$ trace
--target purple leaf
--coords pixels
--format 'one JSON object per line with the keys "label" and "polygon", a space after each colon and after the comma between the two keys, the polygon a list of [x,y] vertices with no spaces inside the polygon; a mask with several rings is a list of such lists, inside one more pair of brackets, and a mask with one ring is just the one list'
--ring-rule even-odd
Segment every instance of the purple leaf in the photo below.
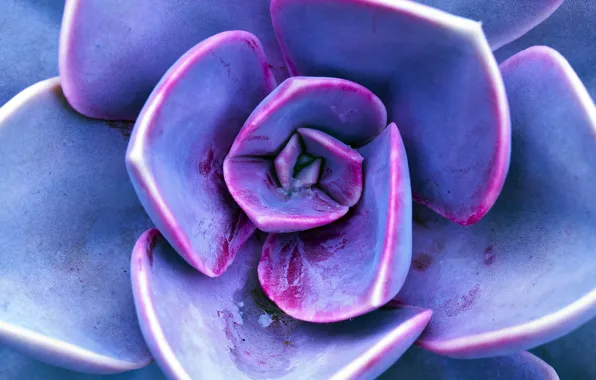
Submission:
{"label": "purple leaf", "polygon": [[332,223],[346,214],[349,208],[338,203],[317,187],[285,191],[276,183],[272,160],[262,158],[242,157],[232,157],[225,160],[224,167],[225,179],[231,194],[238,204],[258,229],[267,232],[292,232],[310,229]]}
{"label": "purple leaf", "polygon": [[302,143],[299,135],[295,133],[289,140],[279,153],[274,160],[274,167],[278,180],[283,190],[289,190],[292,183],[292,180],[294,169],[299,158],[303,153]]}
{"label": "purple leaf", "polygon": [[502,194],[492,211],[478,224],[468,228],[459,227],[421,210],[415,211],[413,270],[397,299],[405,302],[433,309],[435,313],[431,323],[420,341],[420,345],[435,352],[456,357],[478,357],[507,354],[533,347],[564,335],[596,315],[596,262],[594,258],[596,211],[593,200],[595,181],[593,170],[596,166],[596,110],[587,92],[565,59],[550,48],[535,47],[518,54],[501,65],[511,107],[514,147],[510,172]]}
{"label": "purple leaf", "polygon": [[411,347],[392,367],[381,376],[379,380],[397,379],[402,380],[464,380],[497,379],[550,380],[559,380],[557,373],[546,363],[528,352],[517,353],[513,355],[474,360],[454,359],[432,353],[416,347]]}
{"label": "purple leaf", "polygon": [[60,42],[60,70],[66,96],[73,107],[82,114],[96,118],[134,120],[152,90],[169,67],[185,52],[199,42],[218,33],[231,30],[244,30],[256,34],[263,44],[267,53],[269,65],[280,80],[288,76],[272,29],[269,11],[270,0],[223,1],[219,0],[175,0],[163,1],[127,0],[67,0]]}
{"label": "purple leaf", "polygon": [[133,287],[139,319],[147,343],[157,362],[168,377],[182,380],[204,378],[217,379],[279,378],[286,379],[331,378],[341,379],[356,378],[374,378],[388,368],[407,348],[425,327],[431,315],[430,311],[411,307],[398,310],[384,310],[343,323],[322,325],[305,323],[288,317],[270,302],[259,286],[256,269],[261,251],[261,245],[254,236],[244,245],[235,262],[221,277],[210,279],[185,264],[154,228],[142,235],[135,247],[132,260]]}
{"label": "purple leaf", "polygon": [[277,154],[298,128],[315,128],[351,146],[360,146],[369,142],[381,133],[387,125],[386,110],[379,98],[366,88],[349,81],[333,78],[292,77],[284,81],[254,110],[237,137],[230,151],[230,157],[245,156],[271,156]]}
{"label": "purple leaf", "polygon": [[238,31],[220,33],[198,44],[177,61],[156,87],[137,120],[127,154],[128,169],[138,195],[155,224],[185,260],[208,276],[218,276],[231,264],[239,248],[254,231],[254,227],[231,198],[223,178],[223,161],[244,122],[251,112],[275,86],[275,81],[267,65],[259,41],[250,33]]}
{"label": "purple leaf", "polygon": [[0,340],[6,345],[46,362],[80,371],[98,373],[115,373],[143,367],[150,363],[151,359],[140,332],[134,310],[128,270],[128,252],[133,245],[135,235],[151,226],[129,182],[123,162],[130,125],[92,120],[83,117],[69,107],[55,78],[37,84],[23,91],[0,109],[0,223],[0,290]]}
{"label": "purple leaf", "polygon": [[467,18],[480,21],[484,32],[493,50],[494,50],[518,38],[548,18],[561,4],[564,0],[507,0],[503,1],[483,0],[414,0],[421,3]]}
{"label": "purple leaf", "polygon": [[300,128],[298,131],[304,143],[307,154],[324,159],[324,165],[323,172],[321,176],[320,185],[323,190],[339,203],[345,206],[352,207],[359,201],[362,193],[362,164],[363,158],[357,151],[324,133],[318,130],[306,128]]}
{"label": "purple leaf", "polygon": [[380,136],[359,150],[364,159],[364,190],[360,202],[350,210],[346,217],[333,224],[295,234],[271,234],[266,241],[259,267],[259,279],[266,294],[287,314],[298,319],[319,322],[329,322],[347,319],[368,312],[385,304],[399,291],[407,275],[411,258],[411,201],[409,175],[404,148],[396,126],[392,123]]}
{"label": "purple leaf", "polygon": [[275,31],[292,75],[326,76],[344,78],[361,84],[376,93],[386,105],[389,121],[397,124],[403,137],[409,159],[414,199],[453,221],[465,225],[479,221],[493,205],[502,187],[508,167],[510,151],[510,127],[508,107],[501,76],[479,23],[458,17],[409,1],[361,0],[273,0],[271,9]]}

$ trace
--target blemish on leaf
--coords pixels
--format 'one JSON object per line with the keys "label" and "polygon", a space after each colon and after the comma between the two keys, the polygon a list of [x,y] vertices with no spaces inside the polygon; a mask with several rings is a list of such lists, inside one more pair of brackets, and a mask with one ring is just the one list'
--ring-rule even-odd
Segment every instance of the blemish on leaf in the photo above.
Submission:
{"label": "blemish on leaf", "polygon": [[495,252],[494,247],[493,245],[489,245],[484,251],[483,261],[484,265],[489,266],[493,264],[495,260]]}
{"label": "blemish on leaf", "polygon": [[429,255],[425,253],[420,253],[413,258],[412,263],[412,268],[417,271],[422,272],[428,269],[432,263],[433,261],[432,257]]}
{"label": "blemish on leaf", "polygon": [[134,122],[120,121],[107,121],[107,126],[112,129],[116,130],[121,134],[125,141],[129,141],[134,126]]}
{"label": "blemish on leaf", "polygon": [[149,238],[147,246],[147,251],[146,251],[148,259],[149,259],[150,265],[153,265],[153,251],[156,245],[156,236],[155,234],[151,234],[149,237]]}
{"label": "blemish on leaf", "polygon": [[251,135],[247,137],[246,136],[245,141],[268,141],[269,139],[269,137],[264,135]]}
{"label": "blemish on leaf", "polygon": [[466,293],[460,296],[456,296],[449,299],[441,306],[445,310],[445,314],[449,317],[454,317],[467,310],[471,308],[475,301],[480,291],[480,286],[481,285],[477,284]]}
{"label": "blemish on leaf", "polygon": [[214,165],[215,155],[213,150],[210,146],[206,155],[203,159],[199,164],[199,171],[201,175],[206,176],[211,173],[214,169]]}

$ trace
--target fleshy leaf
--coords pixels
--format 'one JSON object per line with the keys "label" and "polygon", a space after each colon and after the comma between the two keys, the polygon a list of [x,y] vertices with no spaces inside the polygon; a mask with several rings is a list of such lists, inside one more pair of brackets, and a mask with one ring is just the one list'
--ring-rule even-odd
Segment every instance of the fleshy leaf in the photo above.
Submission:
{"label": "fleshy leaf", "polygon": [[514,148],[510,172],[504,190],[492,211],[477,225],[464,228],[446,222],[424,210],[415,210],[413,270],[397,299],[435,310],[432,322],[419,343],[427,349],[455,357],[478,357],[507,354],[533,347],[564,335],[596,315],[596,262],[594,258],[596,215],[594,199],[596,156],[596,110],[587,92],[565,59],[550,48],[535,47],[518,54],[501,65],[511,104]]}
{"label": "fleshy leaf", "polygon": [[473,360],[455,359],[435,354],[416,347],[412,347],[389,369],[378,380],[389,380],[393,379],[406,380],[470,380],[491,379],[560,380],[554,369],[542,360],[527,352],[516,353],[512,355]]}
{"label": "fleshy leaf", "polygon": [[270,0],[248,0],[244,1],[208,0],[147,1],[143,0],[67,0],[60,39],[60,71],[66,96],[73,107],[82,114],[96,118],[134,120],[156,84],[168,69],[181,55],[201,41],[218,33],[231,30],[245,30],[254,34],[262,41],[268,56],[268,63],[281,81],[287,74],[272,28],[269,12]]}
{"label": "fleshy leaf", "polygon": [[570,63],[581,79],[593,98],[596,98],[596,59],[596,50],[592,46],[596,40],[596,8],[592,1],[567,0],[561,6],[552,16],[522,37],[498,50],[495,54],[500,61],[507,59],[516,53],[536,45],[546,45],[560,52]]}
{"label": "fleshy leaf", "polygon": [[246,122],[236,139],[230,151],[229,157],[246,156],[273,156],[278,154],[296,130],[303,127],[317,129],[351,146],[358,146],[370,142],[387,126],[386,110],[379,98],[365,88],[353,82],[334,78],[294,77],[284,81],[257,107]]}
{"label": "fleshy leaf", "polygon": [[195,271],[181,260],[154,228],[142,235],[135,247],[132,260],[133,287],[138,314],[143,332],[156,361],[167,376],[177,379],[264,379],[375,378],[390,366],[407,348],[425,327],[431,315],[430,311],[411,307],[398,310],[381,310],[366,316],[341,323],[324,325],[304,323],[288,317],[269,301],[259,286],[256,269],[262,247],[255,237],[249,240],[230,269],[219,278],[211,279]]}
{"label": "fleshy leaf", "polygon": [[339,141],[320,131],[308,128],[301,128],[297,130],[301,136],[304,143],[307,154],[325,159],[323,173],[319,182],[322,189],[336,201],[345,206],[351,207],[355,205],[361,197],[362,191],[362,156],[353,149]]}
{"label": "fleshy leaf", "polygon": [[223,161],[238,132],[251,112],[275,86],[275,81],[266,63],[264,54],[256,37],[247,32],[234,31],[218,34],[198,44],[178,60],[156,87],[136,122],[127,154],[128,169],[140,199],[155,224],[174,247],[191,265],[209,276],[219,276],[232,262],[238,249],[254,231],[254,227],[230,197],[223,178]]}
{"label": "fleshy leaf", "polygon": [[596,378],[596,362],[594,359],[594,342],[596,342],[596,318],[595,318],[570,334],[533,350],[533,353],[545,360],[554,367],[562,379],[592,379]]}
{"label": "fleshy leaf", "polygon": [[224,165],[225,180],[232,196],[256,227],[262,231],[284,233],[311,229],[332,223],[346,214],[349,208],[338,203],[318,188],[299,189],[287,192],[278,186],[274,178],[272,160],[248,157],[235,157],[226,159]]}
{"label": "fleshy leaf", "polygon": [[405,280],[411,260],[411,199],[408,166],[402,142],[395,124],[391,124],[379,137],[358,150],[364,158],[364,189],[361,200],[345,217],[330,225],[294,234],[271,234],[266,240],[258,270],[260,281],[266,294],[286,313],[297,319],[318,322],[329,322],[347,319],[368,312],[385,304],[398,292]]}
{"label": "fleshy leaf", "polygon": [[317,158],[308,164],[303,168],[300,171],[296,176],[297,181],[299,186],[311,186],[317,183],[320,176],[322,164],[322,158]]}
{"label": "fleshy leaf", "polygon": [[274,160],[274,165],[278,180],[283,190],[289,190],[292,180],[294,169],[298,159],[303,152],[301,140],[298,134],[294,134],[285,146],[276,157]]}
{"label": "fleshy leaf", "polygon": [[127,261],[136,235],[152,225],[143,210],[128,179],[123,160],[126,147],[127,125],[86,119],[69,107],[60,89],[59,80],[55,78],[37,84],[23,91],[0,109],[0,224],[0,340],[7,345],[46,362],[80,371],[100,373],[115,373],[143,367],[152,360],[140,332],[134,310]]}
{"label": "fleshy leaf", "polygon": [[155,363],[142,369],[131,371],[121,374],[107,376],[87,374],[71,371],[43,363],[9,349],[0,347],[0,378],[6,380],[165,380],[164,376]]}
{"label": "fleshy leaf", "polygon": [[21,90],[39,81],[58,74],[58,40],[61,18],[64,2],[60,1],[31,0],[27,1],[17,0],[3,0],[0,5],[0,77],[0,106],[8,101]]}
{"label": "fleshy leaf", "polygon": [[522,36],[548,18],[561,4],[564,0],[502,0],[498,1],[488,0],[413,0],[466,18],[481,21],[483,29],[492,48],[494,50]]}
{"label": "fleshy leaf", "polygon": [[500,193],[508,167],[510,151],[510,128],[508,107],[502,80],[490,48],[478,23],[409,1],[363,0],[273,0],[271,6],[274,27],[291,74],[345,78],[365,86],[381,98],[387,107],[388,119],[399,126],[409,158],[414,199],[456,222],[465,225],[479,221],[492,206]]}

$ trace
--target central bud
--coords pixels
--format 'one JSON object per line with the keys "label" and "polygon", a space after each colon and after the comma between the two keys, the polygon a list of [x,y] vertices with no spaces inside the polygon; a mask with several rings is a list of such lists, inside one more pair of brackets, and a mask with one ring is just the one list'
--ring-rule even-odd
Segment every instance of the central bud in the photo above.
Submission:
{"label": "central bud", "polygon": [[279,86],[254,110],[238,134],[224,162],[224,179],[232,197],[249,218],[260,230],[271,233],[284,233],[302,231],[330,224],[345,215],[351,207],[357,204],[363,192],[363,157],[349,145],[360,146],[367,143],[384,128],[386,117],[384,107],[379,99],[362,86],[342,79],[295,77],[287,80]]}
{"label": "central bud", "polygon": [[329,224],[345,215],[351,207],[357,203],[362,193],[362,156],[356,151],[332,136],[318,130],[306,128],[299,128],[282,147],[275,158],[265,157],[239,157],[227,160],[226,170],[228,187],[235,200],[258,228],[266,232],[293,232],[305,230]]}
{"label": "central bud", "polygon": [[314,129],[300,128],[291,138],[275,159],[274,165],[278,181],[282,189],[290,194],[305,189],[311,189],[315,184],[340,205],[350,207],[356,204],[362,193],[362,157],[358,152],[344,144],[340,141],[324,133]]}

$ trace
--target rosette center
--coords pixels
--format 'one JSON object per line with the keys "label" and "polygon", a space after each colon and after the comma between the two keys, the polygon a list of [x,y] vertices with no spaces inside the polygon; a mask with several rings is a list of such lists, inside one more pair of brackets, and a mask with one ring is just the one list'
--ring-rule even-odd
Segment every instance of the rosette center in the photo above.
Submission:
{"label": "rosette center", "polygon": [[335,78],[292,77],[283,82],[259,104],[246,121],[232,145],[224,162],[224,177],[229,193],[250,219],[260,230],[271,233],[283,233],[303,231],[330,224],[348,213],[349,209],[357,204],[363,193],[363,158],[358,151],[350,146],[360,147],[368,143],[386,127],[386,111],[381,101],[367,89],[355,83]]}
{"label": "rosette center", "polygon": [[299,128],[279,150],[275,158],[263,156],[259,157],[239,157],[229,158],[224,166],[226,175],[226,182],[232,196],[257,227],[266,232],[293,232],[306,230],[332,223],[347,213],[350,207],[357,203],[362,193],[362,157],[357,151],[335,138],[319,130],[307,128]]}

